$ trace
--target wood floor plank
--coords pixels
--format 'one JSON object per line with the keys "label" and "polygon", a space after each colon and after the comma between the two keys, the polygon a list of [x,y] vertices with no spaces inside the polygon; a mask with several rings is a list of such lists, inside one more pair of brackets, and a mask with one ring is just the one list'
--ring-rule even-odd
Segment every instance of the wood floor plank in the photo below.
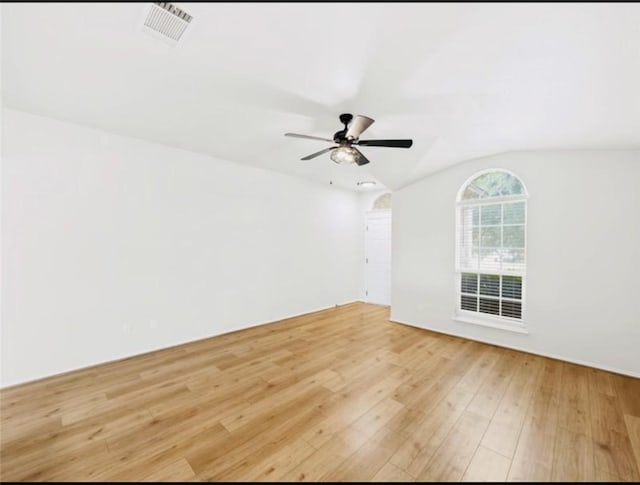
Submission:
{"label": "wood floor plank", "polygon": [[337,467],[321,477],[323,481],[337,482],[350,481],[370,481],[381,469],[390,457],[407,438],[405,433],[392,430],[383,426],[362,446],[346,460]]}
{"label": "wood floor plank", "polygon": [[630,377],[617,374],[610,374],[614,382],[616,394],[620,401],[624,413],[633,416],[640,418],[640,379]]}
{"label": "wood floor plank", "polygon": [[423,421],[410,431],[409,438],[394,454],[388,461],[415,477],[426,466],[460,417],[473,396],[473,392],[463,389],[453,391],[432,410]]}
{"label": "wood floor plank", "polygon": [[249,468],[259,458],[258,451],[264,456],[286,445],[287,441],[294,440],[300,438],[305,429],[318,423],[323,417],[315,405],[316,401],[325,399],[328,393],[326,389],[319,387],[295,402],[290,402],[273,409],[270,413],[248,423],[230,433],[223,446],[215,445],[186,456],[194,471],[206,481],[223,481],[228,473],[238,476],[238,468]]}
{"label": "wood floor plank", "polygon": [[132,410],[128,408],[122,411],[118,410],[96,419],[88,420],[45,433],[34,432],[12,441],[2,444],[2,459],[3,465],[14,460],[19,461],[25,458],[32,460],[44,453],[54,453],[74,449],[81,449],[91,443],[99,441],[143,428],[151,422],[152,418],[148,411],[144,409]]}
{"label": "wood floor plank", "polygon": [[357,429],[359,429],[363,432],[371,432],[371,430],[376,430],[382,427],[398,413],[404,406],[400,403],[390,398],[386,398],[368,411],[355,421],[353,422],[352,426]]}
{"label": "wood floor plank", "polygon": [[256,419],[262,415],[270,413],[273,407],[287,403],[306,393],[322,386],[325,381],[334,377],[335,373],[330,370],[325,370],[318,373],[289,386],[276,394],[269,396],[268,399],[263,399],[235,412],[228,417],[221,419],[221,423],[231,432]]}
{"label": "wood floor plank", "polygon": [[379,368],[353,382],[349,388],[342,391],[333,393],[330,399],[318,406],[321,412],[327,416],[342,416],[343,419],[356,420],[379,402],[390,396],[393,392],[407,377],[407,370],[400,368],[391,371],[384,365]]}
{"label": "wood floor plank", "polygon": [[[138,441],[131,436],[121,444],[109,444],[110,455],[108,459],[88,462],[80,469],[73,474],[83,481],[112,481],[126,479],[130,481],[140,481],[149,473],[162,469],[165,465],[199,452],[200,450],[223,446],[229,439],[229,435],[225,428],[218,423],[202,426],[190,426],[188,421],[179,426],[166,428],[157,433],[148,434],[145,441],[135,446]],[[195,415],[199,421],[201,416]]]}
{"label": "wood floor plank", "polygon": [[254,464],[251,468],[244,471],[238,478],[245,481],[277,481],[316,451],[314,447],[309,445],[304,439],[300,438],[292,443],[287,445],[276,452],[266,457]]}
{"label": "wood floor plank", "polygon": [[416,393],[416,398],[404,403],[407,405],[420,409],[427,414],[433,409],[456,387],[463,377],[469,370],[478,364],[483,355],[482,348],[474,345],[466,345],[455,358],[449,360],[437,373],[439,376],[438,380],[426,390],[420,391]]}
{"label": "wood floor plank", "polygon": [[590,394],[590,406],[591,424],[594,446],[594,459],[596,480],[636,481],[640,480],[631,441],[627,433],[627,428],[617,397],[594,390]]}
{"label": "wood floor plank", "polygon": [[634,452],[636,461],[636,465],[639,471],[640,469],[640,418],[633,416],[625,414],[624,418],[627,429],[627,434],[631,442]]}
{"label": "wood floor plank", "polygon": [[483,446],[479,446],[476,451],[462,478],[462,482],[505,482],[511,464],[511,460]]}
{"label": "wood floor plank", "polygon": [[433,387],[431,401],[440,394],[444,396],[435,408],[429,413],[429,406],[423,407],[424,400],[419,400],[417,408],[427,412],[427,418],[418,422],[417,432],[410,433],[410,439],[401,446],[390,461],[415,476],[426,466],[451,429],[462,414],[475,394],[489,376],[499,356],[493,352],[488,352],[479,356],[473,352],[465,355],[476,360],[460,361],[465,363],[466,372],[460,373],[458,366],[452,366],[445,375],[449,384],[440,388],[437,382]]}
{"label": "wood floor plank", "polygon": [[415,481],[414,477],[413,477],[401,469],[392,464],[387,462],[376,474],[371,480],[373,482],[389,483],[390,482],[411,482]]}
{"label": "wood floor plank", "polygon": [[593,459],[593,444],[591,438],[583,434],[573,432],[559,426],[557,434],[556,444],[554,448],[554,460],[552,474],[552,481],[576,482],[595,481],[595,469]]}
{"label": "wood floor plank", "polygon": [[100,440],[93,443],[70,449],[65,449],[55,452],[51,452],[45,449],[40,449],[36,452],[17,458],[10,458],[3,456],[0,460],[2,464],[0,471],[2,481],[11,482],[56,481],[57,477],[75,477],[78,481],[83,478],[78,472],[87,463],[103,462],[107,460],[112,462],[105,440]]}
{"label": "wood floor plank", "polygon": [[168,464],[160,469],[152,472],[142,478],[141,481],[160,482],[160,481],[171,482],[184,482],[198,480],[194,472],[185,458],[181,458],[176,461]]}
{"label": "wood floor plank", "polygon": [[542,358],[530,355],[524,355],[517,370],[512,379],[498,407],[482,440],[482,445],[511,459],[515,452],[527,410],[531,400],[537,376],[542,367]]}
{"label": "wood floor plank", "polygon": [[480,388],[467,408],[468,411],[481,415],[489,419],[492,418],[516,370],[518,354],[512,351],[503,351],[490,376]]}
{"label": "wood floor plank", "polygon": [[591,368],[587,368],[589,383],[589,387],[591,391],[595,391],[612,396],[617,396],[615,388],[615,378],[613,374],[599,369]]}
{"label": "wood floor plank", "polygon": [[[82,392],[78,394],[70,393],[43,393],[42,399],[36,399],[24,397],[14,399],[12,391],[8,393],[0,391],[0,398],[2,402],[0,413],[2,426],[7,428],[33,422],[35,418],[45,420],[49,418],[59,418],[65,414],[79,409],[102,404],[108,400],[104,390],[94,390],[86,393]],[[2,395],[7,395],[6,400]],[[42,392],[38,392],[39,397]]]}
{"label": "wood floor plank", "polygon": [[559,410],[559,425],[575,433],[582,434],[589,437],[592,437],[591,427],[589,395],[589,374],[586,367],[570,363],[562,363],[562,391],[560,395]]}
{"label": "wood floor plank", "polygon": [[561,362],[547,360],[534,390],[532,403],[527,413],[508,475],[508,481],[525,481],[529,480],[542,481],[551,481],[558,417],[558,409],[559,395],[561,391]]}
{"label": "wood floor plank", "polygon": [[282,477],[282,481],[319,481],[326,475],[336,469],[346,460],[362,446],[366,443],[370,436],[364,435],[359,431],[351,427],[348,427],[343,430],[334,434],[326,441],[313,453],[305,460]]}
{"label": "wood floor plank", "polygon": [[0,480],[7,481],[317,481],[511,480],[518,481],[582,480],[639,481],[640,451],[640,380],[390,322],[387,306],[353,303],[128,358],[0,390]]}
{"label": "wood floor plank", "polygon": [[432,458],[417,476],[417,481],[460,481],[470,463],[489,424],[489,419],[466,411],[461,417]]}

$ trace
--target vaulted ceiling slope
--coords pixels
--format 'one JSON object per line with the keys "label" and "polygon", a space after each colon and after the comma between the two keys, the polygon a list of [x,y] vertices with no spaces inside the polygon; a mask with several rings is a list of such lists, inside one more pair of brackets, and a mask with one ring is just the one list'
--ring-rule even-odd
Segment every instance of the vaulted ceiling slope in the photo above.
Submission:
{"label": "vaulted ceiling slope", "polygon": [[[179,44],[173,47],[141,31],[150,3],[110,3],[2,4],[4,102],[6,106],[211,155],[220,158],[356,189],[356,181],[371,178],[395,190],[432,172],[463,160],[511,150],[640,148],[640,4],[392,4],[177,3],[194,18]],[[413,138],[414,144],[410,150],[365,147],[361,149],[372,162],[366,166],[337,166],[326,155],[307,162],[298,159],[328,146],[318,141],[284,138],[285,131],[329,137],[341,127],[337,117],[344,112],[367,115],[377,120],[362,138]]]}

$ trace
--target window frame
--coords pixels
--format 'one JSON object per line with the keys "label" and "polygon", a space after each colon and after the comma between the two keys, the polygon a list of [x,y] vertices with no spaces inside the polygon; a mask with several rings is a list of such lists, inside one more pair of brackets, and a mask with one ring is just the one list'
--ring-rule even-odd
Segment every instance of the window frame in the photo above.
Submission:
{"label": "window frame", "polygon": [[[529,193],[524,183],[520,177],[511,171],[503,168],[490,168],[476,172],[466,179],[459,189],[455,200],[455,260],[454,264],[455,276],[455,299],[453,320],[465,323],[475,324],[519,333],[528,334],[526,322],[526,298],[527,286],[526,282],[528,253],[527,249],[528,229],[528,205]],[[465,207],[508,203],[524,201],[524,242],[523,246],[524,258],[524,267],[523,271],[485,270],[479,268],[475,270],[461,268],[460,261],[462,219],[462,212]],[[463,294],[461,287],[463,273],[483,274],[500,276],[499,296],[494,298],[486,294],[489,299],[512,301],[511,299],[502,297],[501,289],[502,285],[502,276],[518,276],[522,277],[521,294],[521,318],[510,317],[462,309],[461,301]],[[502,172],[517,178],[523,189],[522,194],[463,200],[463,195],[469,184],[482,175],[493,172]],[[479,282],[480,276],[478,276],[478,296],[480,291]],[[503,220],[499,227],[504,228]]]}

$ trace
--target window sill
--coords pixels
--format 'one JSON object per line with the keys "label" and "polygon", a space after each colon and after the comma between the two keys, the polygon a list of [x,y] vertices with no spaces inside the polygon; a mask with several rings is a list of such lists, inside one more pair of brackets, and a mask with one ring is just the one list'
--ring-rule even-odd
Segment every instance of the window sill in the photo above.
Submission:
{"label": "window sill", "polygon": [[528,335],[529,333],[523,324],[513,323],[513,324],[465,315],[457,314],[453,316],[453,320],[458,322],[467,323],[513,332]]}

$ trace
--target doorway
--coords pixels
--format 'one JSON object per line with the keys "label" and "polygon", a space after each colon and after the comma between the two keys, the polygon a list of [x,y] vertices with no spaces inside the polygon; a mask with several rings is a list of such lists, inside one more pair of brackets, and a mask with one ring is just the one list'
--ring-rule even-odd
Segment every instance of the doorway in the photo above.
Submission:
{"label": "doorway", "polygon": [[365,301],[371,303],[390,305],[391,299],[391,209],[385,209],[366,212],[365,261]]}

